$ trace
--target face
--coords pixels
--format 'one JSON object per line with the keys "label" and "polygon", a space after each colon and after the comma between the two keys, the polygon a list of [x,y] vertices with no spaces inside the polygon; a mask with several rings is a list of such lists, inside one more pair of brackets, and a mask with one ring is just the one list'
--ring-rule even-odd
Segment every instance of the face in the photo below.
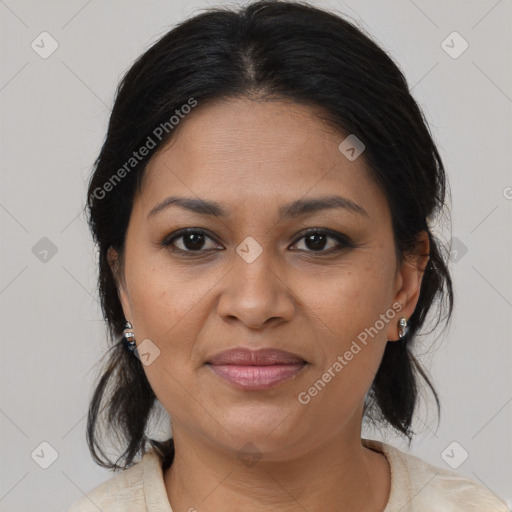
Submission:
{"label": "face", "polygon": [[[421,262],[411,256],[400,266],[396,258],[390,211],[383,193],[372,179],[361,156],[351,161],[337,148],[346,136],[325,125],[308,107],[286,102],[261,102],[233,99],[199,106],[181,122],[172,139],[148,164],[145,180],[134,201],[126,239],[123,270],[118,289],[126,318],[132,323],[138,344],[145,342],[148,363],[143,366],[153,390],[171,417],[174,437],[181,435],[236,451],[249,442],[275,460],[305,452],[344,432],[359,436],[363,402],[379,366],[387,340],[398,340],[397,319],[413,314],[421,283]],[[214,368],[208,363],[219,352],[240,347],[251,349],[272,348],[294,353],[302,363],[294,365],[279,365],[279,372],[258,374],[268,385],[241,368],[233,383],[220,375],[227,367]],[[213,202],[223,211],[175,203],[161,206],[168,196]],[[338,199],[328,206],[286,207],[328,197]],[[256,387],[246,384],[252,377]],[[419,252],[429,252],[424,244]]]}

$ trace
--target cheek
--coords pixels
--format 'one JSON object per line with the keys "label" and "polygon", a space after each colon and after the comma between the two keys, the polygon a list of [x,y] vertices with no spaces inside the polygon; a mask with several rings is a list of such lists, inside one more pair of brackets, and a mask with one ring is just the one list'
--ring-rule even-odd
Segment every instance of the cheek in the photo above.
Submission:
{"label": "cheek", "polygon": [[[137,341],[149,339],[157,346],[160,352],[157,358],[149,365],[144,365],[144,370],[153,390],[161,402],[173,409],[190,407],[184,388],[191,388],[196,378],[195,371],[205,363],[197,352],[197,342],[211,312],[211,294],[222,275],[206,266],[193,270],[171,266],[160,254],[156,256],[148,253],[133,255],[131,263],[127,261],[127,274],[130,278],[129,287],[134,324]],[[172,404],[165,404],[169,397],[172,397]]]}
{"label": "cheek", "polygon": [[395,310],[390,309],[393,296],[394,276],[392,272],[392,259],[385,261],[381,254],[378,258],[368,252],[366,258],[362,258],[355,264],[331,275],[330,279],[317,281],[317,292],[313,292],[313,279],[310,284],[311,289],[304,290],[306,295],[312,299],[308,304],[312,321],[316,326],[315,331],[318,348],[318,358],[311,384],[320,379],[329,382],[315,400],[314,408],[320,407],[317,412],[324,420],[325,411],[334,410],[343,417],[351,412],[362,400],[373,380],[380,364],[387,341],[387,331],[389,323],[394,321]]}
{"label": "cheek", "polygon": [[[374,325],[379,319],[381,314],[385,313],[392,305],[394,279],[390,263],[372,257],[368,257],[353,265],[342,268],[337,272],[331,272],[323,278],[318,275],[310,277],[301,290],[301,295],[308,298],[306,304],[313,314],[311,316],[320,320],[319,327],[323,324],[328,338],[336,337],[337,342],[327,344],[339,350],[366,329]],[[378,325],[385,335],[380,321]]]}
{"label": "cheek", "polygon": [[149,266],[146,258],[146,264],[136,267],[137,263],[133,261],[134,268],[141,269],[131,275],[130,288],[132,310],[137,341],[149,339],[157,346],[160,352],[151,364],[142,366],[152,389],[158,399],[173,418],[192,417],[200,414],[201,410],[193,412],[193,400],[190,396],[200,396],[199,391],[190,389],[195,377],[195,368],[204,362],[198,360],[194,362],[194,346],[200,334],[200,330],[205,321],[205,303],[208,293],[215,281],[204,275],[204,279],[196,278],[192,280],[186,277],[184,272],[177,272],[175,267],[171,270],[167,265],[155,263]]}
{"label": "cheek", "polygon": [[[181,336],[182,332],[200,324],[198,316],[204,308],[204,303],[209,292],[216,282],[215,276],[210,273],[198,270],[192,279],[190,272],[186,272],[168,264],[160,257],[156,258],[149,255],[141,260],[145,262],[138,264],[134,257],[133,261],[129,289],[132,300],[131,304],[134,319],[137,323],[137,331],[146,337],[152,337],[161,341]],[[173,331],[178,334],[173,335]]]}

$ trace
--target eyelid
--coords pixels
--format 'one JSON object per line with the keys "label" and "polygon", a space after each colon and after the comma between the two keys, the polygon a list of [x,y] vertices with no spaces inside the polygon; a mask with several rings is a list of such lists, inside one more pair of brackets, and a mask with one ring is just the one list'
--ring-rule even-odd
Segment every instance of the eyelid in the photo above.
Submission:
{"label": "eyelid", "polygon": [[[216,239],[214,235],[207,230],[203,228],[184,228],[176,231],[172,233],[165,237],[159,245],[166,247],[171,245],[176,240],[188,234],[200,234],[204,235],[214,241],[216,244],[221,245]],[[183,251],[181,252],[198,253],[207,251]],[[175,250],[180,251],[180,248]]]}
{"label": "eyelid", "polygon": [[[302,239],[311,234],[321,234],[333,239],[337,242],[338,246],[325,250],[316,251],[310,250],[298,250],[298,252],[302,252],[321,255],[325,255],[342,250],[344,248],[352,248],[357,247],[350,238],[342,233],[326,228],[319,228],[311,227],[300,232],[295,239],[291,246],[295,245]],[[165,237],[159,245],[165,248],[171,246],[173,251],[182,254],[198,255],[202,253],[206,253],[212,251],[218,251],[219,249],[196,250],[198,251],[180,249],[173,246],[174,241],[188,234],[201,234],[210,239],[218,245],[222,245],[217,240],[215,236],[206,229],[202,228],[184,228],[176,231]]]}
{"label": "eyelid", "polygon": [[[355,245],[350,238],[342,233],[326,228],[316,228],[308,228],[300,233],[292,245],[294,245],[300,240],[306,236],[310,234],[322,234],[334,239],[339,243],[348,247],[355,247]],[[314,253],[316,252],[320,253],[324,252],[326,253],[329,251],[307,251]]]}

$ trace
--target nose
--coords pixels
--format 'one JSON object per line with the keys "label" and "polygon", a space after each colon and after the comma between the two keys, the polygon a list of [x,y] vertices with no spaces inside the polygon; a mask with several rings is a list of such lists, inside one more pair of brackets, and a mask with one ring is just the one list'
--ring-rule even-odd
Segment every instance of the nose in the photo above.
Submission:
{"label": "nose", "polygon": [[271,257],[266,255],[271,251],[264,251],[256,260],[249,263],[237,255],[232,268],[224,277],[217,307],[217,311],[220,317],[226,320],[232,321],[236,319],[243,323],[247,328],[259,330],[264,328],[269,324],[290,321],[294,315],[296,302],[293,297],[293,291],[286,279],[286,275],[271,261]]}

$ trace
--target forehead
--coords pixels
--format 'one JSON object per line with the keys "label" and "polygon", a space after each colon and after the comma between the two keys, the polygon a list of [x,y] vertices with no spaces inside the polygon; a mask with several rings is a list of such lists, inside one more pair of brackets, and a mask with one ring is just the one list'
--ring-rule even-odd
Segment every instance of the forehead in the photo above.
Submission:
{"label": "forehead", "polygon": [[311,195],[339,193],[364,206],[383,198],[370,174],[363,157],[350,160],[340,151],[339,146],[349,135],[333,128],[318,116],[318,112],[307,106],[287,101],[255,101],[247,99],[227,99],[198,106],[180,121],[170,141],[149,161],[140,196],[146,210],[169,195],[178,193],[212,199],[222,197],[226,203],[241,207],[245,204],[253,206],[278,199],[294,199]]}

